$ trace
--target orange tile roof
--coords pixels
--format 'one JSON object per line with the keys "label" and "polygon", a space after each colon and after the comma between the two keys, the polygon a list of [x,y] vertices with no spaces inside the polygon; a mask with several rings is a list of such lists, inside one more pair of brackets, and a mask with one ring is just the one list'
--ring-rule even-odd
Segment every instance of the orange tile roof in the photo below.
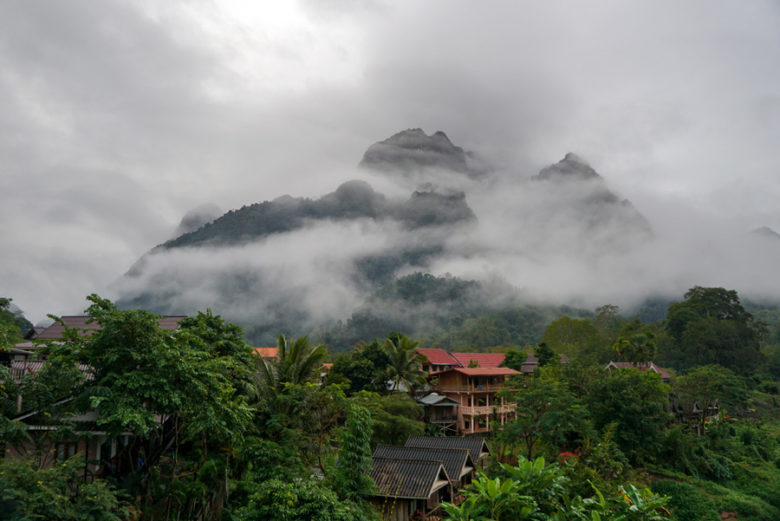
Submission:
{"label": "orange tile roof", "polygon": [[433,377],[453,371],[470,376],[499,376],[504,375],[508,376],[510,375],[521,374],[520,372],[510,368],[500,367],[488,367],[484,368],[480,367],[472,368],[467,368],[457,367],[450,369],[430,374],[429,377]]}
{"label": "orange tile roof", "polygon": [[256,347],[253,352],[263,358],[273,358],[277,357],[278,353],[278,347]]}

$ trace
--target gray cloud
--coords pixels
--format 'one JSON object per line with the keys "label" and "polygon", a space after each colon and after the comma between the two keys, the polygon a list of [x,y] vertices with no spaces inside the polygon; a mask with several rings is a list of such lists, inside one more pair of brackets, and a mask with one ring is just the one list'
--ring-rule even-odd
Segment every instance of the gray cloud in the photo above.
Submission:
{"label": "gray cloud", "polygon": [[[697,277],[760,288],[748,274],[700,263],[686,244],[715,243],[725,229],[739,233],[764,224],[780,230],[777,144],[780,138],[780,8],[770,0],[746,3],[709,2],[633,4],[611,1],[585,5],[538,2],[494,2],[476,7],[470,2],[377,2],[363,8],[346,1],[285,3],[248,7],[239,2],[32,2],[4,1],[0,16],[0,288],[36,321],[46,313],[78,312],[86,294],[105,289],[145,251],[169,237],[186,211],[208,202],[227,209],[285,194],[316,197],[357,176],[353,168],[369,144],[410,126],[445,130],[455,143],[491,158],[510,177],[527,177],[573,150],[587,159],[623,197],[627,197],[680,248],[633,252],[666,267],[669,252],[686,259],[667,271],[669,280]],[[593,280],[593,274],[562,258],[541,267],[564,281]],[[760,250],[747,243],[750,263],[763,263]],[[507,251],[503,263],[511,264],[515,251]],[[484,265],[503,262],[500,253]],[[472,204],[479,215],[479,195]]]}

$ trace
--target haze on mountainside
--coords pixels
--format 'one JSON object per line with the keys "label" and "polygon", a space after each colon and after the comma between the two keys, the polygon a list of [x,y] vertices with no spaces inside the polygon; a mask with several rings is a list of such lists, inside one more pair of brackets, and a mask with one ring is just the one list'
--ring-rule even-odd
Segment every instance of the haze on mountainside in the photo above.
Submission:
{"label": "haze on mountainside", "polygon": [[[346,272],[368,254],[371,277],[387,274],[387,250],[418,250],[417,241],[444,250],[403,260],[398,276],[416,268],[509,286],[526,300],[582,304],[639,301],[648,289],[679,298],[690,283],[732,287],[755,295],[776,294],[771,236],[752,242],[749,232],[764,225],[780,231],[777,143],[780,139],[780,6],[771,0],[711,4],[705,1],[628,3],[495,2],[488,7],[464,1],[395,1],[189,2],[11,0],[0,4],[0,257],[1,289],[35,322],[48,314],[79,314],[89,293],[118,298],[109,285],[153,247],[194,231],[229,210],[257,204],[260,212],[283,210],[261,203],[306,198],[293,230],[230,246],[236,255],[217,254],[208,272],[255,272],[257,263],[282,264],[297,288],[324,284],[317,273],[336,273],[328,291],[301,289],[297,298],[330,317],[363,305],[366,281]],[[604,242],[617,248],[628,241],[602,226],[585,241],[580,230],[594,214],[566,206],[567,188],[543,190],[530,179],[573,152],[591,165],[618,200],[628,199],[651,226],[653,246],[614,256],[598,253]],[[427,194],[435,186],[436,199],[466,194],[457,205],[475,216],[455,234],[417,226],[413,233],[404,210],[416,191]],[[430,150],[455,151],[419,180],[415,172],[384,172],[380,163],[396,150],[390,136],[408,127],[423,127]],[[306,214],[333,211],[325,195],[350,198],[345,191],[374,198],[382,218],[326,219]],[[211,304],[205,281],[188,282],[186,270],[159,288],[172,287],[166,299]],[[213,261],[190,261],[201,271]],[[289,261],[309,254],[319,261]],[[336,192],[349,179],[369,183],[350,185]]]}
{"label": "haze on mountainside", "polygon": [[[766,234],[726,238],[695,255],[691,248],[703,248],[702,244],[677,243],[654,232],[651,224],[633,205],[610,190],[607,183],[583,158],[571,153],[537,173],[491,171],[488,158],[478,158],[452,143],[442,130],[429,135],[420,129],[408,129],[369,147],[360,163],[363,178],[343,183],[332,192],[315,199],[286,196],[232,210],[197,229],[160,244],[138,261],[118,284],[121,305],[176,315],[209,308],[246,327],[255,341],[269,342],[278,331],[300,334],[326,329],[341,321],[367,313],[391,323],[425,332],[427,320],[445,319],[454,303],[425,294],[445,285],[452,300],[467,308],[498,309],[522,305],[573,305],[590,309],[608,302],[631,308],[648,298],[676,299],[691,285],[719,281],[759,297],[780,296],[780,289],[768,281],[760,288],[739,286],[739,268],[749,263],[758,269],[780,259],[780,241],[766,241]],[[445,278],[438,285],[424,286],[398,297],[406,276],[419,272]],[[764,246],[770,258],[750,260],[728,248],[740,241],[753,251]],[[373,188],[372,183],[403,187],[408,196],[386,196]],[[670,262],[668,258],[699,259],[707,263]]]}

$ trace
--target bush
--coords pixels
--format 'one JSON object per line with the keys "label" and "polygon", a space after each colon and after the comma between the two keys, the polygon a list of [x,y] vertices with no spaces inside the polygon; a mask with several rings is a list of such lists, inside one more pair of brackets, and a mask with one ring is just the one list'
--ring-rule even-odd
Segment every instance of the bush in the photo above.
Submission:
{"label": "bush", "polygon": [[692,485],[671,480],[662,480],[652,484],[652,491],[670,497],[669,506],[673,514],[673,518],[682,521],[720,521],[720,516],[716,502],[698,489]]}

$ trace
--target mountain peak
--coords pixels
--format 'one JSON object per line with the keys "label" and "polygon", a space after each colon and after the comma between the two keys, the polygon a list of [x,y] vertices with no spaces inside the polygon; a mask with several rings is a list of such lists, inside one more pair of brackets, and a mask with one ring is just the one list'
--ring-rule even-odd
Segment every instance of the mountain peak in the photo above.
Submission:
{"label": "mountain peak", "polygon": [[562,160],[541,170],[535,178],[545,180],[555,179],[559,180],[572,179],[586,180],[587,179],[602,179],[600,175],[583,159],[575,153],[568,152]]}
{"label": "mountain peak", "polygon": [[382,141],[373,144],[366,151],[360,163],[361,167],[382,171],[395,171],[408,174],[429,168],[436,168],[452,171],[469,175],[473,174],[467,162],[468,154],[460,147],[454,145],[447,135],[439,130],[428,136],[421,128],[412,128],[400,132]]}

